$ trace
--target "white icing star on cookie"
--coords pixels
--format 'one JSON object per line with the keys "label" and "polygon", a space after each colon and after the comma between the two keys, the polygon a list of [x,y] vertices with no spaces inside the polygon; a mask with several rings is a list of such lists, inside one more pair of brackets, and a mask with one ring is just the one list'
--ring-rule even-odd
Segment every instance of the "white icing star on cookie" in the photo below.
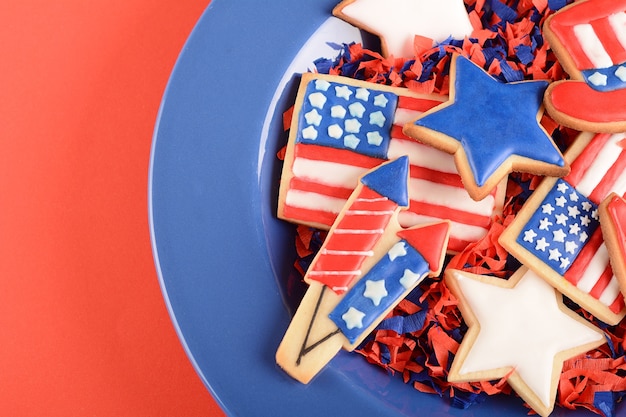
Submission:
{"label": "white icing star on cookie", "polygon": [[548,415],[553,408],[558,380],[564,360],[592,349],[605,342],[603,333],[563,305],[561,295],[552,287],[527,268],[522,268],[507,281],[499,278],[476,275],[460,271],[452,270],[446,272],[446,281],[460,300],[460,307],[469,329],[458,351],[450,371],[449,380],[455,382],[497,379],[514,370],[508,381],[521,397],[526,401],[541,415]]}
{"label": "white icing star on cookie", "polygon": [[460,39],[470,35],[473,29],[462,0],[343,0],[332,13],[356,26],[380,36],[384,56],[392,55],[396,57],[410,57],[414,55],[413,42],[415,34],[431,39],[437,43],[442,41],[449,37]]}

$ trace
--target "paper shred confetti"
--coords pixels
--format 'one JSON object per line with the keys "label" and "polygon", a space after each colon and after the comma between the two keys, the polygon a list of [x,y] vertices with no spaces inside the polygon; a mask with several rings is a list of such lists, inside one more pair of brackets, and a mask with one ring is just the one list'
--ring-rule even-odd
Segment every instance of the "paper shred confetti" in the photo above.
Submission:
{"label": "paper shred confetti", "polygon": [[[341,75],[371,82],[408,88],[416,92],[447,94],[449,90],[449,69],[451,54],[463,54],[503,83],[524,80],[563,80],[566,75],[542,36],[541,27],[549,15],[569,4],[573,0],[464,0],[474,30],[471,36],[463,40],[446,40],[434,46],[429,39],[414,37],[414,59],[385,58],[359,44],[331,45],[339,53],[335,59],[317,59],[315,69],[321,73]],[[417,390],[439,396],[454,407],[465,409],[483,401],[491,395],[512,393],[506,376],[500,380],[457,384],[447,383],[447,376],[453,357],[467,329],[457,306],[457,301],[440,278],[425,280],[387,316],[357,350],[369,362],[399,376]],[[584,355],[565,361],[555,404],[568,409],[583,408],[608,417],[614,416],[618,405],[626,395],[626,323],[610,326],[598,321],[569,300],[565,300],[570,307],[605,331],[607,344]],[[542,177],[515,173],[510,175],[503,214],[494,223],[486,236],[447,260],[448,266],[479,274],[495,275],[505,279],[521,266],[498,243],[497,239],[541,181]],[[299,274],[289,278],[291,287],[303,286],[302,277],[327,234],[304,226],[297,226],[295,245],[298,257],[294,265]],[[570,145],[578,132],[563,128],[545,115],[541,122],[562,152]],[[293,108],[284,113],[284,127],[288,130]],[[281,159],[285,156],[283,149],[277,155]]]}

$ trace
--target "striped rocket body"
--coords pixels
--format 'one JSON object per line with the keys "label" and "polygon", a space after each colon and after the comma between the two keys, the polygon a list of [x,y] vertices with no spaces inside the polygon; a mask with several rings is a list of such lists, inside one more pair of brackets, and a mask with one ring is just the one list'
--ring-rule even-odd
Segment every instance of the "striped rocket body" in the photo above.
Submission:
{"label": "striped rocket body", "polygon": [[350,282],[361,275],[361,266],[365,259],[374,255],[373,248],[383,234],[387,225],[398,206],[395,202],[365,187],[339,221],[332,234],[328,236],[327,241],[320,251],[316,260],[307,273],[307,277],[323,283],[338,293],[345,292]]}
{"label": "striped rocket body", "polygon": [[[338,124],[345,127],[346,119],[351,120],[350,106],[360,101],[356,98],[356,87],[350,86],[355,92],[351,97],[352,101],[338,102],[346,109],[344,119],[332,117],[330,109],[338,105],[328,99],[321,110],[306,107],[306,97],[316,93],[313,80],[309,84],[296,134],[291,165],[293,176],[282,192],[286,196],[280,217],[295,222],[330,227],[358,182],[358,178],[369,170],[383,162],[408,154],[410,163],[409,209],[400,213],[399,221],[404,228],[448,218],[452,223],[450,250],[457,251],[464,249],[467,244],[478,240],[486,234],[492,222],[492,217],[503,203],[496,191],[480,202],[474,201],[465,191],[452,156],[409,138],[402,133],[402,127],[423,112],[441,103],[433,97],[396,96],[394,108],[387,108],[385,115],[392,122],[380,130],[380,151],[374,151],[371,146],[365,149],[361,148],[366,140],[366,133],[369,129],[367,112],[359,119],[361,126],[359,135],[361,142],[354,146],[355,141],[327,140],[328,128],[314,115],[319,114],[322,119],[330,117],[329,125]],[[369,84],[370,98],[378,94],[376,84]],[[313,136],[312,126],[317,133],[316,139],[306,139]],[[336,109],[335,116],[344,114]],[[325,92],[333,93],[332,87]]]}
{"label": "striped rocket body", "polygon": [[626,87],[626,0],[589,0],[578,2],[554,15],[549,24],[550,29],[558,38],[567,50],[576,68],[591,87],[600,91],[611,91]]}
{"label": "striped rocket body", "polygon": [[347,205],[341,212],[305,276],[305,280],[314,280],[320,282],[339,294],[345,292],[354,279],[362,275],[361,265],[374,255],[374,248],[385,233],[391,221],[398,213],[400,208],[408,206],[407,182],[409,166],[407,157],[403,156],[390,162],[385,163],[361,178],[360,183]]}
{"label": "striped rocket body", "polygon": [[[619,314],[625,307],[624,298],[620,292],[619,285],[610,265],[608,252],[602,236],[602,230],[599,226],[598,206],[612,191],[622,196],[626,191],[626,163],[625,134],[596,134],[571,164],[572,170],[570,174],[561,180],[557,180],[540,203],[539,208],[523,227],[516,242],[539,258],[571,284],[576,289],[592,296],[615,314]],[[565,294],[573,298],[571,294]]]}

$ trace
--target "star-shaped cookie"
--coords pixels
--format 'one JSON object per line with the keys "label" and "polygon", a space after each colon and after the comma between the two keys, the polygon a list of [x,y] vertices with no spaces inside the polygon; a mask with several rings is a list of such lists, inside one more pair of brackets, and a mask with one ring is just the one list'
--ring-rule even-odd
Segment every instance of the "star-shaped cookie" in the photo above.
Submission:
{"label": "star-shaped cookie", "polygon": [[553,410],[560,373],[565,360],[593,349],[604,343],[604,333],[563,305],[561,294],[527,268],[523,267],[508,280],[494,277],[476,275],[456,270],[447,270],[445,276],[446,282],[459,301],[459,306],[468,329],[452,364],[448,378],[451,382],[464,382],[500,379],[510,373],[508,381],[515,391],[540,415],[547,416]]}
{"label": "star-shaped cookie", "polygon": [[411,57],[415,55],[414,48],[414,37],[417,35],[432,39],[434,43],[439,43],[448,38],[461,39],[470,35],[473,29],[466,10],[462,0],[344,0],[335,7],[332,14],[360,28],[377,35],[381,38],[381,48],[384,56]]}
{"label": "star-shaped cookie", "polygon": [[455,54],[452,59],[450,71],[450,97],[448,101],[430,110],[404,126],[404,134],[455,156],[455,162],[466,189],[472,198],[480,200],[487,196],[496,185],[512,171],[527,172],[533,174],[560,177],[568,174],[570,168],[549,135],[539,122],[543,113],[542,100],[547,83],[543,81],[525,81],[513,83],[503,83],[495,79],[468,59]]}

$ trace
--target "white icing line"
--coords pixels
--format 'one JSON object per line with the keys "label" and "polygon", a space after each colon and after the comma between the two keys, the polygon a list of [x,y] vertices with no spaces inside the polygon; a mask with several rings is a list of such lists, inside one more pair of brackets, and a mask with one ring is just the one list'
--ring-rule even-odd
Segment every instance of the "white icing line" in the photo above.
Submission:
{"label": "white icing line", "polygon": [[591,24],[579,24],[574,26],[573,27],[573,31],[582,49],[595,68],[604,68],[611,67],[614,63],[602,44]]}
{"label": "white icing line", "polygon": [[609,306],[613,304],[613,303],[621,293],[620,292],[619,282],[617,280],[615,276],[611,276],[611,280],[601,295],[599,301],[605,305]]}
{"label": "white icing line", "polygon": [[622,47],[622,48],[626,49],[626,12],[619,12],[609,16],[608,19],[610,25],[615,34],[616,37]]}
{"label": "white icing line", "polygon": [[398,107],[396,110],[393,121],[394,125],[404,126],[404,124],[411,122],[416,119],[420,115],[424,112]]}
{"label": "white icing line", "polygon": [[612,135],[604,146],[600,151],[579,182],[576,188],[580,193],[586,196],[589,196],[601,181],[613,164],[618,158],[623,148],[616,144],[624,138],[624,133]]}
{"label": "white icing line", "polygon": [[585,293],[589,293],[592,289],[608,265],[609,263],[609,256],[604,242],[597,250],[576,286]]}
{"label": "white icing line", "polygon": [[369,169],[332,162],[312,160],[302,158],[295,158],[292,169],[295,177],[307,179],[322,184],[338,187],[353,189],[357,183],[357,179]]}
{"label": "white icing line", "polygon": [[316,193],[296,190],[291,189],[287,191],[285,202],[287,206],[298,208],[324,211],[334,213],[339,213],[345,205],[346,200],[340,198],[330,197]]}
{"label": "white icing line", "polygon": [[[478,226],[472,226],[452,221],[450,231],[450,235],[455,238],[468,241],[476,241],[485,236],[487,232],[487,230]],[[399,221],[402,226],[406,228],[421,224],[429,223],[445,219],[445,215],[440,218],[416,214],[412,212],[404,211],[399,213]]]}
{"label": "white icing line", "polygon": [[394,159],[404,155],[408,155],[410,164],[423,167],[441,172],[459,174],[455,165],[453,156],[431,147],[423,144],[416,141],[400,140],[392,138],[390,142],[387,154],[389,159]]}
{"label": "white icing line", "polygon": [[409,182],[409,194],[412,200],[452,208],[474,214],[485,216],[490,216],[493,212],[494,202],[494,198],[491,194],[479,202],[472,199],[464,188],[432,183],[432,182],[424,180],[411,178]]}

